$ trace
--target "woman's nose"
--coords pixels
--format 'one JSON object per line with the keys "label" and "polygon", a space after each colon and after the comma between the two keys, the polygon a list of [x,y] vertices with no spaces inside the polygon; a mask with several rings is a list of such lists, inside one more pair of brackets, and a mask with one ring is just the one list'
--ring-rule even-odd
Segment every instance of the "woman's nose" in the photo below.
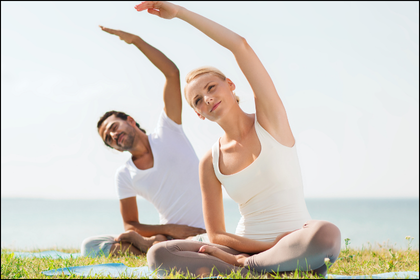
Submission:
{"label": "woman's nose", "polygon": [[205,102],[208,106],[210,103],[211,100],[212,102],[213,98],[208,96],[207,96],[203,97],[205,98]]}

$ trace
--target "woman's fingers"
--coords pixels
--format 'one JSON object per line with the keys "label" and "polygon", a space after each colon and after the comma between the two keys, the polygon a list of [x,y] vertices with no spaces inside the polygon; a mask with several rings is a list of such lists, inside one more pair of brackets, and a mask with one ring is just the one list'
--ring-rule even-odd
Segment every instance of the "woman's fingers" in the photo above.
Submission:
{"label": "woman's fingers", "polygon": [[204,245],[200,247],[198,252],[200,253],[204,253],[206,251],[206,247],[208,246]]}
{"label": "woman's fingers", "polygon": [[158,7],[155,7],[155,2],[157,1],[145,1],[135,6],[135,9],[138,11],[142,11],[147,9],[156,8]]}
{"label": "woman's fingers", "polygon": [[143,2],[136,6],[135,7],[137,11],[141,11],[146,10],[151,14],[156,15],[162,18],[166,19],[170,19],[176,16],[178,10],[177,5],[175,5],[171,3],[163,1],[146,1],[148,2]]}
{"label": "woman's fingers", "polygon": [[156,15],[160,17],[160,11],[157,10],[152,8],[148,8],[150,9],[147,9],[148,13]]}

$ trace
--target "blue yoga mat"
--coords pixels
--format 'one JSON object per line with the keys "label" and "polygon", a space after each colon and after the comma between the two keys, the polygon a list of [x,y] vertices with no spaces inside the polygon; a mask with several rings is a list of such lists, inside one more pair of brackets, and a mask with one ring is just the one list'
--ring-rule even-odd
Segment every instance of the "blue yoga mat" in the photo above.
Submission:
{"label": "blue yoga mat", "polygon": [[[62,268],[53,270],[43,271],[42,273],[47,276],[61,275],[64,273],[65,275],[90,276],[94,276],[95,274],[99,274],[112,277],[121,277],[121,275],[129,277],[134,277],[154,278],[155,274],[147,266],[139,267],[133,267],[135,268],[128,267],[121,263],[109,263],[107,264],[102,264],[86,266],[79,266]],[[328,274],[326,277],[336,279],[387,279],[391,278],[400,279],[419,279],[419,272],[410,272],[393,272],[371,275],[360,275],[354,276],[336,275]],[[24,252],[13,252],[14,257],[27,257],[46,258],[59,259],[76,258],[81,256],[80,253],[65,253],[57,251],[45,251],[43,252],[30,253]]]}
{"label": "blue yoga mat", "polygon": [[142,277],[151,279],[154,274],[147,266],[139,267],[128,267],[121,263],[109,263],[107,264],[103,264],[84,266],[69,267],[46,271],[41,272],[47,276],[61,275],[64,273],[65,275],[90,276],[94,276],[95,274],[99,274],[104,276],[117,277],[134,277],[138,278]]}
{"label": "blue yoga mat", "polygon": [[327,274],[327,278],[342,279],[418,279],[419,277],[419,272],[415,272],[410,271],[406,272],[392,272],[379,274],[369,275],[348,276]]}
{"label": "blue yoga mat", "polygon": [[[128,267],[121,263],[112,263],[108,264],[104,264],[85,266],[63,268],[41,272],[46,276],[62,275],[63,272],[66,275],[89,276],[93,276],[96,274],[100,274],[105,276],[116,277],[126,276],[127,277],[140,277],[155,278],[156,274],[151,271],[147,266],[139,267],[132,268]],[[340,279],[388,279],[392,278],[397,279],[419,279],[419,272],[391,272],[389,273],[378,274],[372,275],[368,275],[348,276],[327,274],[327,278]]]}
{"label": "blue yoga mat", "polygon": [[[59,259],[76,258],[81,256],[81,254],[79,253],[65,253],[57,251],[44,251],[42,252],[29,253],[27,252],[13,252],[15,258],[16,257],[27,257],[46,258]],[[12,252],[6,252],[10,254]]]}

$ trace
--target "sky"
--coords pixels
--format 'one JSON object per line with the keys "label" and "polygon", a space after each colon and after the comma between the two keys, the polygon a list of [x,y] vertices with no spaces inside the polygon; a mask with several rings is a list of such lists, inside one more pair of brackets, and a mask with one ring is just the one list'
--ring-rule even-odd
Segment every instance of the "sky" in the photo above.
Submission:
{"label": "sky", "polygon": [[[248,113],[255,113],[252,90],[231,53],[181,19],[165,20],[133,8],[138,2],[15,2],[1,1],[1,197],[16,197],[58,199],[117,199],[114,183],[115,170],[129,159],[129,152],[120,153],[105,146],[96,130],[97,121],[108,110],[119,110],[131,115],[148,133],[153,131],[162,108],[164,77],[134,45],[128,45],[117,37],[103,32],[98,25],[134,33],[160,50],[176,64],[180,71],[182,90],[185,85],[185,76],[192,69],[205,65],[217,67],[236,84],[236,93],[241,99],[241,108]],[[297,146],[304,184],[304,195],[309,198],[376,198],[419,197],[419,2],[358,1],[328,2],[179,2],[175,3],[221,24],[246,38],[268,71],[285,106]],[[216,123],[200,120],[183,98],[183,128],[200,159],[224,132]]]}

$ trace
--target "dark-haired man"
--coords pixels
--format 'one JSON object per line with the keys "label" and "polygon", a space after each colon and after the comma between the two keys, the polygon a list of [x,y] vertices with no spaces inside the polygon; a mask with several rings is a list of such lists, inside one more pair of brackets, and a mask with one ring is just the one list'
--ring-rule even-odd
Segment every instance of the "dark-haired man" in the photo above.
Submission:
{"label": "dark-haired man", "polygon": [[[113,255],[127,251],[137,255],[146,252],[154,243],[173,238],[178,239],[191,239],[202,240],[205,227],[202,212],[201,194],[198,176],[198,159],[182,128],[181,122],[182,104],[179,72],[175,64],[158,50],[145,42],[138,36],[129,33],[100,26],[103,31],[116,35],[129,44],[133,44],[167,77],[163,92],[164,106],[154,132],[148,135],[132,117],[122,112],[112,111],[107,112],[100,119],[97,125],[99,135],[107,146],[122,152],[127,150],[132,155],[125,165],[121,166],[117,171],[115,179],[118,196],[120,200],[120,208],[126,232],[119,235],[103,235],[86,238],[82,244],[82,255],[88,256]],[[141,196],[152,203],[159,212],[160,220],[160,225],[149,225],[140,223],[139,218],[136,199],[137,194]]]}

